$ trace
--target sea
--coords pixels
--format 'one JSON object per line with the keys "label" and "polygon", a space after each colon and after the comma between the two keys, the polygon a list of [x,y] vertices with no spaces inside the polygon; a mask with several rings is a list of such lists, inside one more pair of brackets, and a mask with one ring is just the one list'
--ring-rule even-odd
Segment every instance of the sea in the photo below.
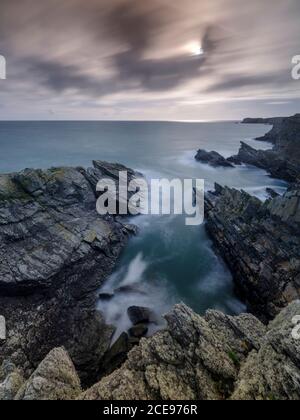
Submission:
{"label": "sea", "polygon": [[[214,150],[227,157],[237,153],[242,140],[259,149],[268,149],[272,145],[254,140],[269,131],[271,126],[246,124],[231,122],[93,122],[17,122],[0,122],[0,173],[8,173],[28,168],[44,168],[64,166],[91,166],[92,160],[102,160],[121,163],[142,173],[148,180],[165,178],[170,179],[205,179],[205,190],[213,189],[215,182],[246,191],[262,200],[267,199],[266,188],[270,187],[282,194],[287,186],[283,181],[270,178],[265,171],[245,165],[234,168],[214,168],[196,161],[194,157],[198,149]],[[126,308],[133,305],[149,307],[157,315],[157,323],[150,326],[150,334],[163,325],[162,316],[176,303],[183,302],[193,308],[197,313],[202,314],[208,309],[216,309],[228,314],[239,314],[247,309],[235,294],[232,276],[222,259],[217,255],[203,225],[199,226],[185,226],[185,216],[149,216],[137,216],[130,221],[138,226],[139,234],[132,238],[122,254],[113,274],[109,277],[99,293],[114,293],[110,300],[99,300],[98,308],[104,315],[108,323],[116,327],[116,337],[130,326]]]}

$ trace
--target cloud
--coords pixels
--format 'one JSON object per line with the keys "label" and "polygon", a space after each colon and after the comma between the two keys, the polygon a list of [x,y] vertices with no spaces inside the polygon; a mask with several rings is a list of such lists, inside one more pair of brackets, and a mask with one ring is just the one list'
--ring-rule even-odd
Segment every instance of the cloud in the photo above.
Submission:
{"label": "cloud", "polygon": [[[6,57],[8,65],[8,80],[1,87],[0,95],[7,103],[18,104],[20,112],[27,107],[28,97],[37,104],[45,104],[45,108],[49,109],[49,102],[60,101],[60,107],[70,108],[70,102],[79,104],[79,110],[112,97],[113,106],[117,107],[117,97],[120,104],[126,104],[138,113],[141,102],[152,115],[166,113],[165,100],[171,103],[181,119],[181,103],[210,104],[213,114],[213,103],[220,103],[224,97],[224,104],[235,97],[273,97],[272,102],[282,102],[280,98],[296,97],[298,87],[290,77],[291,56],[300,53],[298,43],[300,34],[299,19],[299,0],[253,0],[247,3],[240,0],[153,0],[88,0],[2,0],[0,19],[0,53]],[[200,42],[204,51],[203,56],[191,56],[185,45]],[[190,112],[194,120],[196,111],[202,119],[207,109],[190,105]],[[11,105],[12,113],[17,108]],[[220,114],[220,107],[214,109]]]}

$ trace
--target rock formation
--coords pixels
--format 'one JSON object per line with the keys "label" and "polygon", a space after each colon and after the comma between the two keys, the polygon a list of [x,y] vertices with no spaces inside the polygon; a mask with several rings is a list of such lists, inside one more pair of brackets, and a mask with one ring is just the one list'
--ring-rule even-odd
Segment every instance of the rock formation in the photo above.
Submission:
{"label": "rock formation", "polygon": [[206,227],[217,249],[225,260],[232,272],[238,290],[248,305],[249,310],[265,321],[274,318],[282,308],[292,301],[300,297],[300,190],[299,185],[293,186],[283,195],[263,203],[245,192],[216,185],[216,191],[207,194],[205,202],[207,223]]}
{"label": "rock formation", "polygon": [[210,165],[214,167],[233,167],[233,165],[227,160],[218,153],[214,151],[210,152],[205,151],[200,149],[197,153],[195,157],[196,160]]}
{"label": "rock formation", "polygon": [[[262,137],[256,140],[272,142],[274,146],[272,150],[263,151],[255,149],[243,143],[237,156],[228,159],[229,162],[237,164],[244,163],[254,165],[266,170],[273,176],[291,182],[295,182],[299,180],[300,168],[300,114],[296,114],[295,116],[286,118],[268,119],[268,123],[274,124],[272,130]],[[257,119],[252,122],[257,124]],[[243,120],[249,122],[250,120]]]}
{"label": "rock formation", "polygon": [[73,364],[66,351],[62,348],[56,348],[51,351],[41,363],[25,384],[21,386],[15,398],[17,400],[71,400],[76,398],[81,392],[81,388],[80,381]]}
{"label": "rock formation", "polygon": [[[295,320],[300,313],[300,301],[295,301],[285,308],[267,327],[251,314],[244,314],[232,317],[210,309],[203,318],[183,304],[176,305],[166,317],[167,327],[151,337],[142,339],[139,345],[132,349],[123,365],[87,390],[82,391],[74,366],[63,348],[54,349],[41,363],[28,380],[15,381],[13,391],[10,395],[17,399],[38,400],[36,399],[125,400],[222,400],[226,399],[239,400],[287,400],[300,399],[300,341],[295,333],[297,327]],[[8,368],[7,377],[0,375],[0,399],[4,383],[8,383],[11,372]]]}
{"label": "rock formation", "polygon": [[[119,170],[127,170],[122,166],[97,161],[92,168],[55,168],[48,170],[25,170],[19,173],[0,176],[0,302],[1,314],[6,318],[7,338],[4,343],[0,343],[0,363],[7,358],[22,368],[25,375],[31,374],[41,361],[53,348],[64,346],[72,358],[84,382],[97,374],[100,360],[108,349],[113,331],[112,327],[106,326],[100,314],[95,309],[97,296],[96,291],[111,272],[121,251],[127,242],[129,235],[135,232],[135,228],[116,217],[100,217],[96,211],[96,184],[100,179],[109,177],[114,179]],[[130,180],[136,175],[132,170],[128,170]]]}

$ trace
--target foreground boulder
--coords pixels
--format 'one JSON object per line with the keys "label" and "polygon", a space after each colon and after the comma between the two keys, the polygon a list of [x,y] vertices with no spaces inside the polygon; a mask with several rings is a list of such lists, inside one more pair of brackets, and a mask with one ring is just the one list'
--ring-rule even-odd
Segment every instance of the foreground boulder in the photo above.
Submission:
{"label": "foreground boulder", "polygon": [[214,167],[234,167],[234,165],[233,165],[222,156],[218,153],[214,151],[210,152],[205,151],[200,149],[195,157],[196,160],[202,162],[202,163],[206,163]]}
{"label": "foreground boulder", "polygon": [[[0,175],[0,315],[5,316],[7,333],[6,342],[0,342],[0,363],[9,357],[18,367],[22,366],[25,375],[29,376],[52,348],[64,346],[71,356],[84,383],[89,384],[100,363],[101,359],[108,349],[114,329],[106,325],[101,315],[95,310],[97,297],[96,292],[113,269],[120,253],[124,248],[130,235],[135,232],[135,228],[123,222],[121,218],[99,216],[96,210],[96,183],[104,177],[115,179],[119,170],[127,170],[124,166],[96,161],[92,168],[54,168],[47,170],[37,170],[27,169],[21,172],[7,175]],[[135,173],[128,169],[128,181],[135,177]]]}
{"label": "foreground boulder", "polygon": [[295,320],[300,316],[300,302],[296,301],[288,307],[268,326],[267,333],[261,343],[259,351],[253,351],[241,368],[238,379],[232,399],[239,400],[300,400],[300,340],[293,337],[293,333],[296,325]]}
{"label": "foreground boulder", "polygon": [[300,190],[299,185],[295,185],[283,195],[263,203],[245,192],[216,185],[216,191],[207,194],[205,199],[206,215],[206,227],[216,246],[231,270],[238,290],[246,302],[250,311],[265,321],[271,320],[290,302],[300,297]]}
{"label": "foreground boulder", "polygon": [[51,351],[38,367],[26,383],[20,389],[16,397],[17,400],[71,400],[76,398],[80,394],[81,390],[80,381],[73,364],[66,351],[62,348],[56,348]]}

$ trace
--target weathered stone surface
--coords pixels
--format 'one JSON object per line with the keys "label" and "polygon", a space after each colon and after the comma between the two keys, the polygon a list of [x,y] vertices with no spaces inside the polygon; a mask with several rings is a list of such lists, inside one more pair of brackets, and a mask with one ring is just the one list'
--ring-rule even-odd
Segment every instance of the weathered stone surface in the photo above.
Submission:
{"label": "weathered stone surface", "polygon": [[224,167],[233,167],[233,165],[229,162],[222,156],[218,153],[214,151],[210,152],[205,151],[200,149],[197,153],[195,157],[196,160],[202,162],[202,163],[206,163],[212,166],[217,167],[219,166]]}
{"label": "weathered stone surface", "polygon": [[10,361],[4,360],[0,369],[0,400],[13,400],[24,382],[24,380],[20,372],[13,363],[9,362]]}
{"label": "weathered stone surface", "polygon": [[292,321],[295,316],[299,316],[300,312],[300,301],[295,301],[280,314],[268,327],[268,331],[261,343],[260,349],[252,352],[243,366],[240,372],[235,391],[232,396],[232,399],[241,400],[300,400],[300,340],[293,339],[292,330],[296,327]]}
{"label": "weathered stone surface", "polygon": [[247,303],[250,310],[264,320],[272,319],[290,302],[299,298],[300,294],[299,276],[300,272],[300,226],[299,189],[297,185],[292,187],[286,194],[264,203],[244,192],[216,185],[216,192],[206,194],[206,227],[216,246],[232,271],[237,288]]}
{"label": "weathered stone surface", "polygon": [[[16,399],[38,400],[43,399],[126,400],[213,400],[218,399],[249,400],[300,400],[300,341],[295,332],[296,320],[300,314],[300,300],[293,302],[278,315],[267,327],[251,314],[244,314],[232,317],[210,309],[203,318],[183,304],[176,305],[166,317],[167,323],[166,329],[158,332],[150,338],[144,338],[129,352],[127,360],[117,369],[84,392],[81,391],[79,379],[72,363],[64,349],[60,348],[51,351],[28,380],[20,387],[16,386],[11,395],[15,394],[15,389],[19,388]],[[0,370],[0,393],[4,378],[14,373],[16,368],[6,361]],[[128,336],[124,333],[115,345],[115,355],[119,354],[129,343]]]}
{"label": "weathered stone surface", "polygon": [[71,400],[76,398],[80,394],[81,390],[80,381],[73,364],[66,351],[62,348],[54,348],[41,363],[29,379],[22,387],[19,391],[16,397],[16,400]]}
{"label": "weathered stone surface", "polygon": [[[105,325],[103,318],[95,309],[98,289],[112,271],[121,252],[135,229],[117,217],[100,217],[96,211],[96,185],[102,176],[115,178],[119,170],[127,170],[123,166],[96,161],[93,168],[55,168],[48,170],[37,170],[27,169],[19,173],[0,176],[0,299],[1,315],[5,315],[7,326],[7,340],[0,344],[0,362],[9,357],[28,376],[54,347],[64,346],[71,356],[84,383],[92,380],[102,358],[108,349],[114,328]],[[130,178],[135,176],[133,170],[128,170]]]}
{"label": "weathered stone surface", "polygon": [[212,311],[208,312],[204,319],[184,305],[180,304],[175,306],[171,313],[166,316],[168,325],[166,329],[157,333],[149,339],[142,339],[139,346],[135,347],[128,355],[128,359],[122,367],[105,378],[81,395],[80,399],[134,400],[143,399],[171,399],[175,400],[184,399],[223,399],[229,397],[233,391],[235,382],[238,376],[239,366],[245,361],[248,354],[254,349],[259,349],[259,344],[266,331],[265,326],[251,315],[244,315],[234,318]]}

